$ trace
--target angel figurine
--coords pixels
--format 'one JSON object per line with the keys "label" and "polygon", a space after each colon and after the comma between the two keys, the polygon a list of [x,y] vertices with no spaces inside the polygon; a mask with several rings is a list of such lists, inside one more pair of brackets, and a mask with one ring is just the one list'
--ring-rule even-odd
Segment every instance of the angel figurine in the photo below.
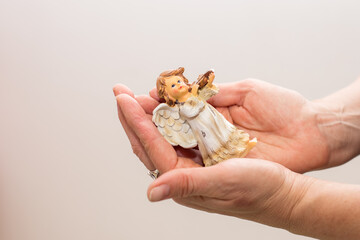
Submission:
{"label": "angel figurine", "polygon": [[215,76],[213,69],[198,77],[197,82],[190,85],[187,79],[183,76],[184,68],[181,67],[175,70],[166,71],[160,74],[156,84],[159,97],[165,99],[165,103],[161,103],[154,109],[152,121],[154,122],[160,132],[171,145],[175,146],[179,145],[184,148],[193,148],[198,146],[205,166],[210,166],[231,158],[235,158],[244,157],[256,144],[256,138],[249,141],[249,134],[237,128],[232,124],[212,106],[206,102],[211,97],[218,93],[218,88],[212,83]]}

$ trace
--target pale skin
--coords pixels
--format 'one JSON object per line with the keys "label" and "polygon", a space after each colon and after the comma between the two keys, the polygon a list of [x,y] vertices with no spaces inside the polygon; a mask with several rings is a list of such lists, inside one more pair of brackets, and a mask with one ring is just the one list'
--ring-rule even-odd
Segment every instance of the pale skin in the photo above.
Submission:
{"label": "pale skin", "polygon": [[296,92],[257,80],[245,80],[240,82],[220,85],[220,92],[208,101],[221,113],[236,126],[250,133],[251,137],[257,137],[258,143],[247,156],[248,158],[228,160],[214,166],[204,168],[199,165],[199,154],[197,150],[174,148],[163,138],[151,121],[152,111],[159,103],[156,91],[151,91],[150,96],[139,96],[135,98],[132,92],[124,85],[116,85],[113,90],[117,100],[119,117],[132,145],[134,152],[149,170],[159,169],[161,176],[149,186],[148,197],[151,202],[171,198],[183,205],[194,208],[242,218],[285,229],[298,234],[324,239],[360,239],[360,186],[327,182],[305,176],[297,173],[336,166],[345,163],[360,153],[360,80],[330,96],[316,101],[309,101]]}

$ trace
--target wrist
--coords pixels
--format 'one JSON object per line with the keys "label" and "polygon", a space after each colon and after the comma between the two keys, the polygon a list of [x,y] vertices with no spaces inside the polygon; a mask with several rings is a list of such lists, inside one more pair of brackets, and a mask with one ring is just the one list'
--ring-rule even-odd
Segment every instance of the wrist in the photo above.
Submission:
{"label": "wrist", "polygon": [[291,232],[297,233],[302,231],[301,227],[302,225],[300,219],[302,219],[302,209],[310,188],[316,183],[317,179],[300,174],[293,172],[289,171],[287,174],[286,180],[283,186],[282,195],[282,201],[279,201],[279,209],[283,208],[283,220],[283,228]]}
{"label": "wrist", "polygon": [[360,223],[358,220],[360,216],[360,209],[358,205],[360,198],[360,187],[356,185],[350,185],[324,181],[304,176],[312,182],[307,188],[300,200],[293,206],[289,220],[288,230],[293,233],[304,235],[320,239],[359,239],[360,235]]}
{"label": "wrist", "polygon": [[349,113],[345,105],[339,101],[334,101],[330,98],[325,98],[323,99],[312,101],[312,110],[315,116],[317,127],[324,138],[328,147],[329,155],[326,165],[323,168],[331,167],[343,164],[359,154],[360,134],[360,125],[356,126],[359,121],[360,117],[355,114]]}
{"label": "wrist", "polygon": [[285,229],[292,233],[306,235],[310,234],[305,231],[307,227],[305,223],[310,224],[310,219],[307,219],[307,209],[311,204],[311,200],[309,203],[309,199],[311,199],[311,193],[313,189],[318,187],[319,183],[319,180],[304,175],[296,174],[295,180],[289,193],[290,199],[288,206],[288,213],[287,224]]}
{"label": "wrist", "polygon": [[295,173],[285,169],[284,173],[285,175],[283,184],[281,186],[269,200],[267,207],[262,213],[262,217],[254,220],[268,225],[285,229],[293,233],[323,239],[360,239],[360,224],[358,220],[360,216],[360,209],[358,205],[360,198],[360,187],[355,185],[351,185],[328,182],[320,180],[307,176]]}
{"label": "wrist", "polygon": [[289,231],[294,232],[299,229],[299,219],[301,219],[301,211],[303,199],[307,196],[307,193],[312,184],[316,181],[316,179],[303,175],[293,172],[283,167],[283,172],[284,180],[279,188],[268,200],[265,204],[266,208],[262,212],[262,217],[255,220],[261,223],[275,227],[282,228]]}

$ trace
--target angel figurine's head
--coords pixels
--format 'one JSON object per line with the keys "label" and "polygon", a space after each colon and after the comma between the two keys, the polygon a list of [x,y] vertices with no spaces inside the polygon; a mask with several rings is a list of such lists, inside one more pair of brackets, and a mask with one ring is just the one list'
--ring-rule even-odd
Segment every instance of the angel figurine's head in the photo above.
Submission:
{"label": "angel figurine's head", "polygon": [[184,96],[189,93],[190,85],[189,87],[188,80],[183,76],[184,68],[182,67],[177,68],[179,69],[166,71],[162,73],[161,73],[157,80],[156,87],[157,85],[158,94],[160,98],[164,98],[166,102],[169,106],[174,106],[177,100],[181,99]]}

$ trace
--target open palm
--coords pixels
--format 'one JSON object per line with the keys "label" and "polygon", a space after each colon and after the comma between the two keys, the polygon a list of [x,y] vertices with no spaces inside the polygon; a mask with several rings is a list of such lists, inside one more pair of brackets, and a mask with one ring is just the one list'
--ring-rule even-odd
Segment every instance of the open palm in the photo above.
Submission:
{"label": "open palm", "polygon": [[296,92],[261,81],[257,80],[246,80],[235,83],[220,85],[220,93],[208,101],[214,106],[231,122],[238,127],[248,132],[253,137],[257,137],[259,143],[250,152],[246,157],[264,159],[277,162],[296,172],[303,172],[323,167],[327,161],[329,156],[325,138],[321,134],[317,125],[316,116],[312,103]]}

